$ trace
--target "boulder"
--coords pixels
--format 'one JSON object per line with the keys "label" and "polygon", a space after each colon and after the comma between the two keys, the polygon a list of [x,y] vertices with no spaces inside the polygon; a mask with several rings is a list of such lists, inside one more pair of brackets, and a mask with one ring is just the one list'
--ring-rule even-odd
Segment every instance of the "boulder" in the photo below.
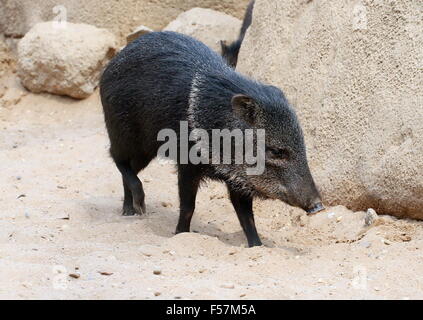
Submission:
{"label": "boulder", "polygon": [[116,51],[117,43],[114,35],[107,30],[84,24],[75,24],[69,23],[61,27],[51,22],[37,24],[22,38],[18,45],[18,74],[23,85],[29,90],[36,93],[45,92],[61,95],[67,95],[71,97],[80,99],[88,97],[94,90],[98,84],[100,75],[104,67]]}
{"label": "boulder", "polygon": [[239,34],[242,22],[238,19],[223,13],[209,9],[199,8],[194,8],[179,15],[176,20],[172,21],[164,30],[169,31],[173,31],[189,35],[203,42],[217,52],[221,52],[220,40],[225,40],[229,42],[236,40]]}
{"label": "boulder", "polygon": [[278,86],[284,91],[296,109],[304,130],[310,166],[326,204],[342,204],[354,210],[373,208],[378,212],[404,217],[423,219],[423,43],[422,22],[423,2],[416,0],[378,1],[369,0],[355,1],[345,0],[333,1],[257,0],[252,23],[245,39],[239,56],[238,69],[253,77]]}

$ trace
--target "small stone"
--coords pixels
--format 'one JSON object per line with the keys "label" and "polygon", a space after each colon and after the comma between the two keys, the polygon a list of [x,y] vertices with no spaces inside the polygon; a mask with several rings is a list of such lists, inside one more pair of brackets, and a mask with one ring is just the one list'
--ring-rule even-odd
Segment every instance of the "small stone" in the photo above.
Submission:
{"label": "small stone", "polygon": [[80,274],[76,273],[72,273],[68,275],[70,276],[69,277],[76,279],[80,278]]}
{"label": "small stone", "polygon": [[161,205],[164,207],[171,207],[172,206],[171,203],[167,202],[161,202]]}
{"label": "small stone", "polygon": [[375,210],[371,208],[369,208],[366,212],[364,220],[365,220],[365,225],[368,226],[372,225],[378,218],[378,216]]}
{"label": "small stone", "polygon": [[102,271],[104,272],[99,272],[100,274],[106,276],[110,276],[114,274],[112,272],[108,272]]}
{"label": "small stone", "polygon": [[374,287],[375,292],[376,291],[380,291],[380,288],[376,287]]}
{"label": "small stone", "polygon": [[392,243],[392,242],[386,239],[383,239],[383,243],[387,245],[391,245]]}
{"label": "small stone", "polygon": [[228,283],[226,284],[222,284],[221,287],[227,289],[233,289],[235,288],[234,284]]}
{"label": "small stone", "polygon": [[155,291],[154,296],[160,296],[161,294],[161,292],[156,292]]}
{"label": "small stone", "polygon": [[160,275],[162,273],[161,270],[157,269],[155,269],[154,271],[153,269],[153,274],[156,275]]}
{"label": "small stone", "polygon": [[337,217],[336,221],[339,222],[342,220],[343,216],[338,216],[340,217]]}

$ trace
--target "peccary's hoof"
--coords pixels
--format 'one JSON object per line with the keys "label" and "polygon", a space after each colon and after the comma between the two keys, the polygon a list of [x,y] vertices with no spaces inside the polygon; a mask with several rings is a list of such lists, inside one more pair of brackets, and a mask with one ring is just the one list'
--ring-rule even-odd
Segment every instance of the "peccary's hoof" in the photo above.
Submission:
{"label": "peccary's hoof", "polygon": [[135,203],[133,203],[133,206],[124,206],[122,214],[123,216],[127,216],[142,215],[146,213],[146,210],[145,203],[141,204],[143,205],[138,205]]}
{"label": "peccary's hoof", "polygon": [[310,215],[316,214],[317,213],[325,209],[325,208],[322,203],[318,203],[316,204],[311,208],[307,210],[307,214]]}
{"label": "peccary's hoof", "polygon": [[136,210],[131,206],[126,206],[128,207],[124,207],[122,211],[122,215],[125,216],[133,216],[137,214]]}
{"label": "peccary's hoof", "polygon": [[140,206],[140,204],[134,201],[133,203],[133,207],[135,211],[135,214],[138,215],[142,215],[146,213],[146,207],[144,201]]}

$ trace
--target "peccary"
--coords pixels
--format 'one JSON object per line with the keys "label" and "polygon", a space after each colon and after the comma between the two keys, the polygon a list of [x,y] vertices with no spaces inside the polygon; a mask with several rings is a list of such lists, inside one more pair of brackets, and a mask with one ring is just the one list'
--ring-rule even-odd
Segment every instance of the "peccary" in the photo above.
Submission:
{"label": "peccary", "polygon": [[237,40],[228,45],[227,45],[225,41],[220,41],[221,47],[221,53],[226,62],[232,67],[235,68],[237,64],[238,60],[239,51],[247,30],[251,24],[252,21],[252,17],[255,1],[251,0],[247,8],[242,25],[239,36]]}
{"label": "peccary", "polygon": [[302,131],[296,116],[282,92],[278,88],[260,83],[245,77],[228,66],[219,55],[202,43],[188,36],[172,32],[152,32],[137,39],[124,48],[108,65],[101,78],[100,91],[106,125],[110,140],[110,153],[122,175],[124,192],[123,215],[141,214],[145,212],[145,196],[142,183],[137,176],[138,172],[146,167],[154,157],[163,143],[157,140],[161,129],[169,129],[179,132],[181,121],[188,121],[189,130],[220,128],[232,129],[260,128],[265,129],[265,169],[262,175],[246,175],[246,164],[204,164],[182,163],[177,159],[180,206],[180,216],[175,233],[189,232],[191,219],[194,211],[196,195],[200,182],[209,179],[219,180],[226,183],[231,200],[247,238],[249,246],[261,245],[254,221],[252,204],[255,197],[279,199],[291,205],[300,207],[311,213],[323,209],[318,191],[309,170]]}

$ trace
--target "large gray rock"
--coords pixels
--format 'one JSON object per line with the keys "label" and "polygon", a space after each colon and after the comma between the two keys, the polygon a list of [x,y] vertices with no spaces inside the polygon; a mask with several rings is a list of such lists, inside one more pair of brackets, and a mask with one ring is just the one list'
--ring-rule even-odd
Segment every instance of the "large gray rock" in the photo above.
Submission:
{"label": "large gray rock", "polygon": [[238,19],[223,13],[209,9],[198,8],[194,8],[179,15],[176,20],[172,21],[164,30],[169,31],[173,31],[189,35],[203,42],[217,52],[221,52],[220,40],[225,40],[229,42],[236,40],[240,31],[241,25],[242,22]]}
{"label": "large gray rock", "polygon": [[64,29],[50,22],[36,24],[18,44],[18,74],[23,85],[33,93],[46,92],[61,95],[67,95],[74,98],[84,98],[90,95],[98,84],[101,71],[117,50],[117,42],[113,34],[106,30],[83,24],[77,24],[67,23]]}
{"label": "large gray rock", "polygon": [[346,0],[332,1],[258,0],[255,7],[252,25],[248,32],[240,53],[238,68],[249,75],[276,85],[283,89],[297,110],[304,129],[311,169],[327,204],[343,204],[355,210],[374,208],[379,213],[387,213],[402,217],[423,218],[423,43],[422,22],[423,2],[419,0],[378,1],[364,0],[360,2]]}

